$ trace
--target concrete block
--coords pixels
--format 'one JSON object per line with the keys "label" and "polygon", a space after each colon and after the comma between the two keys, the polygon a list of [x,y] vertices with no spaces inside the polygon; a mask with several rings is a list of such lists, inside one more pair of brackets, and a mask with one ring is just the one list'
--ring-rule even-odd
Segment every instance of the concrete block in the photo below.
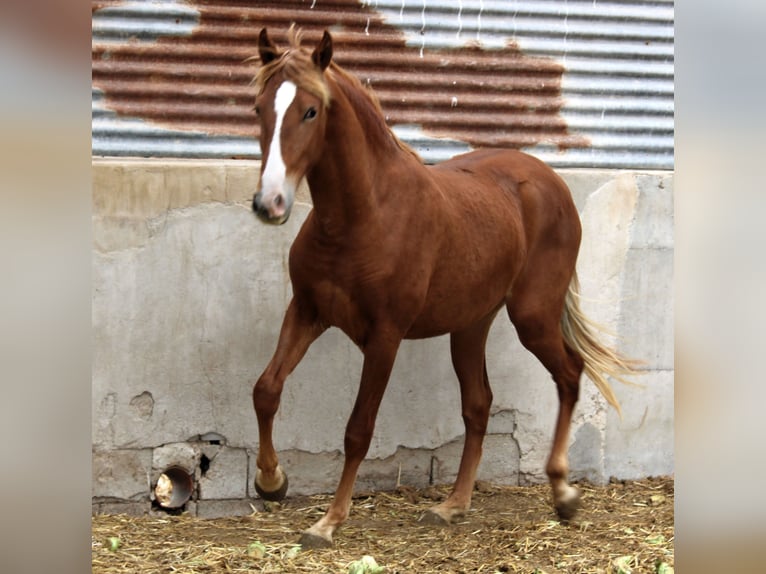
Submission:
{"label": "concrete block", "polygon": [[482,457],[477,474],[478,479],[505,485],[518,485],[519,481],[520,454],[518,444],[514,437],[510,434],[489,434],[485,437]]}
{"label": "concrete block", "polygon": [[92,454],[92,494],[94,498],[102,497],[129,500],[148,498],[152,459],[152,451],[148,449],[97,451]]}
{"label": "concrete block", "polygon": [[503,409],[494,407],[490,415],[487,431],[487,435],[498,434],[513,434],[515,431],[517,426],[516,419],[516,410],[507,408]]}
{"label": "concrete block", "polygon": [[152,464],[153,484],[162,472],[166,469],[173,466],[179,466],[185,470],[196,479],[199,479],[200,471],[199,467],[201,454],[200,446],[196,443],[174,443],[155,448],[152,453]]}
{"label": "concrete block", "polygon": [[[216,454],[208,459],[208,469],[203,472],[199,480],[199,500],[224,499],[247,499],[248,461],[248,457],[245,449],[240,449],[221,447]],[[208,453],[212,449],[207,448]]]}
{"label": "concrete block", "polygon": [[432,452],[428,449],[415,449],[399,448],[395,454],[383,459],[365,459],[360,467],[356,485],[356,491],[375,490],[391,490],[401,485],[419,488],[428,486],[430,482]]}

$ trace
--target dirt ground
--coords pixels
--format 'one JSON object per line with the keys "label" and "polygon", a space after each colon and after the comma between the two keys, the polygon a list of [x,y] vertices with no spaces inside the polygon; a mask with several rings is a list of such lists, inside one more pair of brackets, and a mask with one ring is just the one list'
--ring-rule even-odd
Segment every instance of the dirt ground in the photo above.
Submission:
{"label": "dirt ground", "polygon": [[370,555],[388,573],[484,573],[511,572],[534,573],[645,573],[672,574],[674,561],[674,479],[666,477],[596,486],[580,483],[584,504],[578,516],[567,524],[558,521],[552,509],[549,486],[504,487],[478,482],[471,510],[459,523],[446,527],[425,526],[417,521],[426,508],[448,495],[449,486],[418,490],[404,487],[390,492],[358,493],[348,521],[335,535],[334,548],[322,550],[301,550],[297,543],[300,533],[320,517],[331,499],[327,496],[289,498],[270,511],[257,511],[248,517],[215,519],[162,515],[131,517],[123,515],[94,515],[92,525],[92,572],[105,574],[122,573],[307,572],[345,573],[365,555]]}

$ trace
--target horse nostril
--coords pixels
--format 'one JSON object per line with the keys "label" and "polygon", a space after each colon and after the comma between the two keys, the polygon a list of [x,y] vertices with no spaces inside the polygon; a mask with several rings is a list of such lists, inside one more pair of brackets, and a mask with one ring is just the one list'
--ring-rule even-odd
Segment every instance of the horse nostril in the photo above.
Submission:
{"label": "horse nostril", "polygon": [[269,216],[268,211],[265,206],[261,203],[260,194],[256,194],[253,199],[252,206],[253,211],[259,218],[263,219],[267,219]]}
{"label": "horse nostril", "polygon": [[266,198],[259,192],[254,195],[252,203],[252,210],[259,218],[265,221],[271,221],[283,216],[286,210],[287,200],[283,193],[276,193]]}

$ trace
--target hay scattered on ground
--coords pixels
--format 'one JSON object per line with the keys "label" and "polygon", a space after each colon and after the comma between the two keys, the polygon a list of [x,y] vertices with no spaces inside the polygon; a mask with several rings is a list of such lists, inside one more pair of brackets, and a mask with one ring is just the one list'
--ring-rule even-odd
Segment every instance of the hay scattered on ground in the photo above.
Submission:
{"label": "hay scattered on ground", "polygon": [[573,522],[561,523],[552,511],[549,486],[507,487],[478,482],[471,511],[457,524],[442,528],[418,524],[418,519],[427,508],[448,495],[448,486],[420,490],[404,487],[392,492],[359,493],[355,498],[350,519],[336,535],[333,549],[302,551],[297,544],[299,534],[322,515],[331,498],[326,496],[290,498],[272,512],[254,512],[250,517],[210,519],[168,515],[133,517],[122,515],[93,516],[92,537],[92,572],[104,574],[126,573],[301,572],[347,573],[351,563],[369,554],[389,573],[495,573],[499,572],[544,573],[646,573],[671,574],[674,561],[673,478],[662,478],[615,483],[600,487],[579,483],[583,493],[583,508]]}

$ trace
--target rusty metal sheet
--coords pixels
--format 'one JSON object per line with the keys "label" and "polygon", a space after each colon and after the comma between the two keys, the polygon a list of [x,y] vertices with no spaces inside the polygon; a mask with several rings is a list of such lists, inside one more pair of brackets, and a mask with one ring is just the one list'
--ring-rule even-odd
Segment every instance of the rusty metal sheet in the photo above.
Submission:
{"label": "rusty metal sheet", "polygon": [[257,33],[266,25],[279,43],[291,21],[304,29],[306,42],[315,42],[326,27],[334,33],[336,60],[376,91],[390,125],[428,161],[438,161],[473,147],[492,146],[523,148],[558,166],[673,168],[673,2],[639,2],[471,0],[362,0],[251,2],[228,0],[178,1],[129,1],[104,0],[93,3],[93,155],[196,157],[259,157],[250,83],[256,67],[242,63],[255,52]]}

